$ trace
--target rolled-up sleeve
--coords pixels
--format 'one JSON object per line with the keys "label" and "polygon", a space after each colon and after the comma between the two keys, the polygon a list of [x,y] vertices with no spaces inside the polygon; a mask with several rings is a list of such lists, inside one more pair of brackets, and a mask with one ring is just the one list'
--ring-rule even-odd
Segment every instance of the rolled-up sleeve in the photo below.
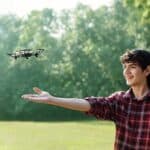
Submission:
{"label": "rolled-up sleeve", "polygon": [[87,112],[86,113],[87,115],[91,115],[96,117],[97,119],[101,119],[115,121],[116,108],[117,106],[116,107],[117,103],[117,97],[118,93],[115,93],[110,96],[108,97],[86,97],[85,100],[86,100],[90,103],[91,107],[91,109]]}

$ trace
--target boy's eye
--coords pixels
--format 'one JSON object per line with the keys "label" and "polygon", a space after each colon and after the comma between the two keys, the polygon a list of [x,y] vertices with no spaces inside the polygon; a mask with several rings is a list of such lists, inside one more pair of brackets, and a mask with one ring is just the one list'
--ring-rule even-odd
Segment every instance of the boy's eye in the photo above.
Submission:
{"label": "boy's eye", "polygon": [[132,68],[136,68],[136,66],[134,65],[132,66],[130,67]]}

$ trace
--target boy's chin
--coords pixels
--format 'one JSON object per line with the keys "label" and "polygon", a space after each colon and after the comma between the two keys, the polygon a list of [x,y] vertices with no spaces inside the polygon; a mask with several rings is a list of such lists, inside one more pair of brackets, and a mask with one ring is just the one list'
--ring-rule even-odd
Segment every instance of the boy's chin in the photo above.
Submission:
{"label": "boy's chin", "polygon": [[132,86],[132,83],[128,82],[125,83],[129,86]]}

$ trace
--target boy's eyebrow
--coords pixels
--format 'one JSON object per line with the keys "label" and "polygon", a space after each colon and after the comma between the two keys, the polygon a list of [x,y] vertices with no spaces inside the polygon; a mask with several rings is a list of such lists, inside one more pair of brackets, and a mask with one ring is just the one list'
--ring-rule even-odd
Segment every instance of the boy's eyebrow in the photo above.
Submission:
{"label": "boy's eyebrow", "polygon": [[129,65],[137,65],[137,63],[129,63]]}
{"label": "boy's eyebrow", "polygon": [[125,65],[128,64],[128,66],[137,65],[139,64],[133,62],[132,64],[132,62],[130,63],[131,62],[122,64],[123,67],[127,66]]}

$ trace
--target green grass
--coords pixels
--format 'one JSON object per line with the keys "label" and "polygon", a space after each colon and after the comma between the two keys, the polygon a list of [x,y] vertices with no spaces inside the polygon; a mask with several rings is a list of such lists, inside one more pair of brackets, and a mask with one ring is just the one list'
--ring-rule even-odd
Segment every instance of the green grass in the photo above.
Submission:
{"label": "green grass", "polygon": [[109,122],[93,121],[81,122],[75,121],[77,122],[0,122],[0,150],[113,150],[114,136],[115,132],[115,128],[113,124]]}

